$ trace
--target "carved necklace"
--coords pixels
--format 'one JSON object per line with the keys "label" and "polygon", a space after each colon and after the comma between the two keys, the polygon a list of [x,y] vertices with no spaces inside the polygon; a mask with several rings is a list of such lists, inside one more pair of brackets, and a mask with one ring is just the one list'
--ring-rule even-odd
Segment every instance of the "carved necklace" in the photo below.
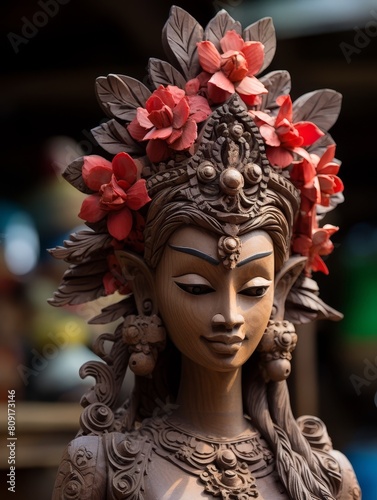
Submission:
{"label": "carved necklace", "polygon": [[256,487],[255,478],[267,476],[274,470],[274,460],[273,455],[258,432],[249,430],[233,440],[225,439],[221,440],[208,436],[204,437],[190,432],[182,428],[171,417],[165,416],[158,419],[154,418],[143,424],[143,432],[153,435],[156,454],[171,462],[183,470],[198,477],[204,486],[204,491],[216,497],[220,497],[225,500],[246,500],[256,498],[263,500]]}

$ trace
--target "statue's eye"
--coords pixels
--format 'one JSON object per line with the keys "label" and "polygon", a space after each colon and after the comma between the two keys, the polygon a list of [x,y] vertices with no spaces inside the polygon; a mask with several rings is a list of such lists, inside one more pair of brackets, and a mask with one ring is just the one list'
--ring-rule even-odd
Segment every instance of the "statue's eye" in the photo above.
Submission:
{"label": "statue's eye", "polygon": [[201,284],[187,284],[181,283],[176,281],[177,286],[186,292],[193,295],[202,295],[211,293],[215,290],[213,288],[207,285]]}
{"label": "statue's eye", "polygon": [[267,286],[253,286],[255,287],[250,287],[246,288],[239,292],[240,294],[251,297],[262,297],[267,291],[269,287]]}
{"label": "statue's eye", "polygon": [[268,280],[262,277],[256,277],[246,283],[245,283],[244,287],[239,291],[239,294],[250,297],[263,297],[267,292],[272,282],[271,280]]}

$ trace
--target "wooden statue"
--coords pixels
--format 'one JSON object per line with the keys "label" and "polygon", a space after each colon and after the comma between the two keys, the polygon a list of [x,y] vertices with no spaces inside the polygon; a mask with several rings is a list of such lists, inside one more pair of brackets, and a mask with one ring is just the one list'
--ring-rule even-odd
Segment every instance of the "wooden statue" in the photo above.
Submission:
{"label": "wooden statue", "polygon": [[[163,43],[171,63],[155,59],[149,61],[150,88],[130,77],[116,74],[97,79],[97,94],[102,107],[111,119],[92,131],[109,158],[92,155],[76,159],[63,174],[74,187],[87,194],[79,214],[89,228],[74,234],[51,254],[71,264],[51,302],[55,306],[84,303],[113,292],[118,299],[91,321],[100,325],[119,320],[115,332],[99,336],[94,350],[104,361],[90,361],[82,367],[81,377],[93,376],[97,383],[82,399],[81,431],[66,449],[57,476],[53,499],[182,499],[217,498],[233,500],[260,499],[358,499],[362,496],[352,468],[345,456],[334,450],[323,422],[314,416],[292,416],[286,380],[297,339],[294,325],[322,318],[337,320],[342,315],[321,301],[313,272],[329,272],[322,258],[333,250],[330,236],[338,229],[321,221],[342,199],[343,184],[337,175],[341,163],[334,158],[335,143],[327,132],[338,116],[342,96],[328,88],[306,94],[292,104],[289,94],[291,80],[287,71],[276,71],[256,77],[271,61],[276,46],[272,19],[265,18],[244,29],[226,11],[220,11],[204,29],[186,12],[174,6],[163,31]],[[134,390],[126,402],[118,401],[127,368],[134,372]]]}

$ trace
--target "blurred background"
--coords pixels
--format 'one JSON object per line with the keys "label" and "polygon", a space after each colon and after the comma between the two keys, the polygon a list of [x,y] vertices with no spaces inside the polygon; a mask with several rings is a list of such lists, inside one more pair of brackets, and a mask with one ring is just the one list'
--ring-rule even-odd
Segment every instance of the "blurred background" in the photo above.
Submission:
{"label": "blurred background", "polygon": [[[102,154],[89,131],[105,119],[96,100],[94,85],[96,77],[114,73],[125,74],[145,82],[148,57],[166,59],[160,43],[161,31],[173,4],[184,8],[204,26],[223,7],[245,27],[261,17],[273,17],[278,40],[275,58],[267,70],[287,69],[292,77],[292,100],[315,89],[330,88],[343,94],[342,113],[330,132],[337,144],[336,157],[343,161],[339,174],[345,185],[345,200],[326,221],[341,227],[334,236],[335,250],[326,260],[331,275],[316,275],[324,301],[345,314],[340,323],[324,321],[301,331],[291,385],[294,414],[315,413],[325,421],[334,446],[348,455],[357,473],[365,500],[377,499],[377,263],[376,128],[377,102],[377,2],[363,0],[293,0],[201,0],[200,5],[189,1],[109,0],[105,2],[84,0],[4,0],[1,7],[1,67],[0,93],[2,176],[0,187],[0,373],[1,474],[9,472],[5,450],[6,417],[8,390],[15,390],[17,450],[16,493],[12,498],[36,498],[43,500],[50,498],[57,467],[64,447],[76,433],[80,411],[79,400],[92,381],[81,381],[77,373],[81,364],[95,357],[89,347],[100,330],[86,323],[87,318],[94,316],[101,303],[61,310],[48,306],[47,301],[59,284],[65,265],[50,256],[46,249],[59,245],[80,226],[79,210],[83,196],[61,178],[61,173],[71,160],[82,154]],[[7,493],[4,479],[0,487]]]}

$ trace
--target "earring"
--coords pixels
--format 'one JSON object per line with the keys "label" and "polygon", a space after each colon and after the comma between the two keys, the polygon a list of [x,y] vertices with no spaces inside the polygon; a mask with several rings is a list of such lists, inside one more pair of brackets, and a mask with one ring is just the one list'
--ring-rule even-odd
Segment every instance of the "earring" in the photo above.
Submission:
{"label": "earring", "polygon": [[128,346],[128,350],[131,354],[129,360],[129,367],[136,375],[143,376],[151,375],[154,369],[158,355],[164,348],[166,343],[166,332],[163,326],[160,318],[156,315],[147,316],[137,315],[130,315],[126,317],[123,326],[123,340]]}
{"label": "earring", "polygon": [[297,341],[297,335],[293,324],[285,320],[281,321],[274,321],[270,320],[257,349],[260,354],[260,368],[266,382],[271,381],[281,381],[286,379],[289,375],[291,371],[291,362],[292,356],[291,352],[295,349]]}

